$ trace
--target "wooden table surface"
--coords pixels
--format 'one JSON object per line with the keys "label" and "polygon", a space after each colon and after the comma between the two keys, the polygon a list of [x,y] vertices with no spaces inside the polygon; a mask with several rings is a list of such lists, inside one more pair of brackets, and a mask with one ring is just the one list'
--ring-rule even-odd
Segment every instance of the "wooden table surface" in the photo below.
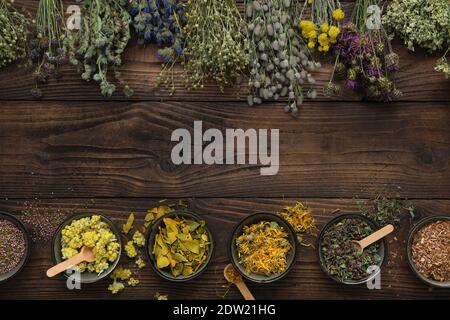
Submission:
{"label": "wooden table surface", "polygon": [[[97,85],[83,82],[72,66],[64,67],[64,77],[43,87],[44,99],[34,102],[28,94],[34,83],[31,74],[12,65],[0,71],[0,210],[21,214],[29,209],[30,202],[42,211],[61,210],[68,213],[87,212],[108,214],[120,225],[132,211],[140,218],[162,199],[187,199],[194,210],[203,216],[212,230],[217,244],[212,263],[200,278],[186,284],[173,284],[160,278],[148,267],[139,273],[140,285],[113,296],[107,291],[108,281],[83,286],[82,290],[67,290],[64,278],[46,279],[45,270],[51,265],[50,242],[34,242],[31,259],[21,274],[0,287],[0,299],[109,299],[152,299],[156,292],[169,294],[169,298],[214,299],[226,294],[226,298],[241,298],[235,287],[227,290],[221,271],[228,262],[227,245],[233,226],[246,215],[260,211],[275,211],[298,200],[305,202],[312,208],[320,227],[332,217],[335,209],[345,212],[359,212],[355,197],[372,198],[389,185],[401,186],[403,195],[413,202],[421,215],[450,214],[450,81],[432,69],[438,54],[429,56],[420,50],[412,54],[396,41],[393,49],[400,54],[400,68],[396,82],[405,95],[398,101],[388,104],[363,102],[354,93],[326,99],[319,89],[319,99],[305,103],[297,120],[282,112],[283,103],[266,103],[261,106],[247,107],[245,100],[246,87],[221,93],[212,84],[200,91],[188,92],[178,80],[175,95],[170,97],[166,90],[155,86],[160,66],[154,55],[155,47],[140,48],[133,43],[129,45],[123,60],[122,74],[136,92],[133,98],[127,100],[119,93],[107,100],[102,99]],[[408,268],[405,257],[405,239],[411,224],[407,220],[389,239],[389,259],[383,270],[380,290],[369,290],[364,286],[346,286],[335,283],[320,270],[314,248],[302,248],[294,270],[281,281],[268,285],[249,285],[257,299],[416,299],[450,299],[450,291],[430,288],[418,281]],[[258,165],[211,166],[197,165],[174,166],[170,160],[171,132],[177,128],[192,128],[194,120],[202,120],[204,128],[280,128],[280,170],[277,176],[260,176]],[[328,81],[332,66],[326,63],[317,76],[317,88]],[[34,13],[38,0],[16,0]]]}

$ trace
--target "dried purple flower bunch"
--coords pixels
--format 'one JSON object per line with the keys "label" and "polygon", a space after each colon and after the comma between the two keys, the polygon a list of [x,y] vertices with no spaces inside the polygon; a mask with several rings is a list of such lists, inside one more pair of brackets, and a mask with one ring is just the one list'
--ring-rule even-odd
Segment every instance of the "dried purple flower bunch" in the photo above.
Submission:
{"label": "dried purple flower bunch", "polygon": [[34,75],[36,82],[36,86],[31,91],[31,95],[37,99],[42,97],[42,92],[37,85],[47,83],[51,77],[58,78],[60,75],[59,67],[66,61],[66,54],[63,43],[65,24],[63,17],[63,6],[61,0],[40,0],[38,6],[36,17],[36,24],[30,38],[28,45],[28,52],[29,64],[34,70]]}
{"label": "dried purple flower bunch", "polygon": [[394,74],[398,71],[399,65],[399,58],[397,54],[393,52],[390,40],[387,35],[381,24],[376,28],[368,30],[367,25],[367,8],[372,5],[377,5],[380,3],[376,0],[356,0],[355,7],[352,17],[352,21],[343,26],[340,38],[336,48],[337,57],[331,80],[326,86],[325,90],[328,95],[337,94],[340,92],[340,86],[333,82],[337,79],[343,79],[346,88],[357,91],[363,95],[364,99],[375,101],[391,101],[403,95],[400,90],[396,88],[394,81]]}
{"label": "dried purple flower bunch", "polygon": [[178,0],[131,0],[127,6],[129,12],[132,18],[132,23],[134,30],[138,37],[138,43],[142,45],[150,43],[154,43],[160,46],[164,46],[164,48],[160,49],[157,54],[164,62],[168,62],[174,59],[174,56],[178,56],[182,54],[184,49],[184,41],[182,36],[181,29],[185,24],[185,4]]}
{"label": "dried purple flower bunch", "polygon": [[123,92],[126,97],[132,96],[133,92],[127,84],[121,79],[121,75],[118,69],[122,63],[121,56],[130,38],[130,29],[129,25],[131,21],[130,15],[119,0],[85,0],[82,8],[81,25],[81,31],[68,33],[65,43],[69,56],[70,61],[73,65],[77,66],[83,80],[88,81],[93,80],[99,84],[104,97],[111,97],[116,90],[116,85],[110,82],[108,73],[112,70],[115,78],[123,88]]}
{"label": "dried purple flower bunch", "polygon": [[285,110],[295,116],[298,112],[298,107],[302,104],[305,95],[309,98],[314,98],[318,95],[315,90],[305,90],[304,84],[314,85],[315,81],[311,73],[321,67],[320,63],[314,62],[304,41],[296,28],[297,22],[294,18],[299,8],[295,1],[287,0],[246,0],[246,13],[248,20],[248,29],[250,41],[250,76],[249,83],[250,93],[248,100],[248,105],[260,104],[265,100],[278,100],[284,96],[288,99]]}

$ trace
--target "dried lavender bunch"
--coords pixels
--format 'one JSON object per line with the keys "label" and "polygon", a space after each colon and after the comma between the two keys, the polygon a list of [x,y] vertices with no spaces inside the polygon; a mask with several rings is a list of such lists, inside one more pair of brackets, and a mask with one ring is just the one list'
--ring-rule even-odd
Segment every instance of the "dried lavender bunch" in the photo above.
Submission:
{"label": "dried lavender bunch", "polygon": [[352,15],[352,22],[343,26],[340,38],[336,47],[337,57],[334,70],[330,81],[325,88],[326,94],[334,94],[339,93],[340,87],[333,81],[343,77],[345,85],[348,89],[354,90],[362,94],[363,98],[374,101],[390,101],[401,96],[401,91],[396,88],[394,81],[394,74],[398,71],[399,63],[399,58],[397,54],[393,52],[389,37],[383,28],[368,30],[366,22],[367,16],[367,8],[372,5],[379,5],[379,0],[357,0],[355,4],[355,8]]}
{"label": "dried lavender bunch", "polygon": [[450,29],[450,2],[447,0],[392,0],[386,13],[383,17],[383,22],[389,33],[394,33],[401,37],[409,49],[414,51],[414,46],[418,46],[431,52],[443,49],[450,41],[449,31]]}
{"label": "dried lavender bunch", "polygon": [[0,68],[16,60],[26,57],[26,46],[27,38],[31,21],[27,16],[21,13],[14,8],[11,0],[0,0]]}
{"label": "dried lavender bunch", "polygon": [[63,17],[63,6],[61,0],[40,0],[38,6],[36,17],[36,23],[28,44],[28,51],[29,65],[35,70],[33,72],[36,82],[35,88],[31,89],[31,95],[35,98],[42,98],[42,92],[37,85],[47,83],[50,77],[58,78],[60,75],[59,67],[66,61],[66,54],[63,43],[65,24]]}
{"label": "dried lavender bunch", "polygon": [[305,95],[310,98],[314,98],[318,95],[315,90],[305,90],[303,86],[305,83],[314,84],[315,80],[310,72],[320,68],[320,64],[313,61],[307,47],[295,27],[298,21],[293,18],[298,8],[294,1],[286,0],[249,0],[245,1],[246,9],[246,14],[249,20],[248,31],[250,40],[250,76],[249,83],[250,93],[248,100],[248,105],[259,104],[264,100],[272,99],[277,100],[281,97],[287,97],[286,112],[290,112],[294,115],[298,115],[298,107],[302,104]]}
{"label": "dried lavender bunch", "polygon": [[69,33],[65,42],[69,55],[70,62],[74,65],[77,66],[83,80],[88,81],[93,80],[100,85],[101,93],[106,97],[111,97],[116,90],[116,85],[110,82],[108,72],[111,70],[123,89],[125,96],[130,97],[133,93],[129,86],[122,80],[118,68],[122,63],[121,56],[130,38],[130,30],[129,25],[131,21],[131,17],[127,11],[122,5],[119,0],[85,0],[82,8],[81,27],[81,31]]}
{"label": "dried lavender bunch", "polygon": [[188,0],[185,17],[187,22],[182,31],[186,40],[186,45],[184,53],[184,67],[186,75],[186,84],[189,89],[202,88],[207,81],[215,81],[222,91],[227,86],[233,86],[248,68],[248,41],[246,37],[245,22],[240,15],[234,0]]}
{"label": "dried lavender bunch", "polygon": [[446,79],[450,78],[450,65],[447,59],[447,55],[450,50],[450,47],[449,47],[441,58],[437,60],[435,69],[436,71],[444,73]]}
{"label": "dried lavender bunch", "polygon": [[132,0],[128,3],[127,8],[132,18],[132,23],[134,30],[138,37],[138,43],[142,45],[150,43],[154,43],[160,46],[165,46],[165,48],[158,50],[157,54],[164,62],[168,62],[174,59],[174,55],[182,55],[184,48],[184,42],[181,31],[181,27],[185,25],[185,19],[184,15],[185,9],[185,4],[178,0]]}

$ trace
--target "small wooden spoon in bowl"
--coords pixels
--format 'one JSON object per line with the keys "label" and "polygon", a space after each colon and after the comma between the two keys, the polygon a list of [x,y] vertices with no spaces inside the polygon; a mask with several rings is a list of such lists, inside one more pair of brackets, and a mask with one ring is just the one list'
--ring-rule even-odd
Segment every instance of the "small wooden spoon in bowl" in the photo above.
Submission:
{"label": "small wooden spoon in bowl", "polygon": [[242,278],[237,272],[232,265],[233,264],[228,264],[224,269],[224,276],[227,281],[234,284],[238,289],[241,293],[245,300],[255,300],[255,299],[245,283],[243,282]]}
{"label": "small wooden spoon in bowl", "polygon": [[92,248],[91,248],[84,246],[79,253],[71,258],[64,261],[58,264],[47,270],[47,276],[49,277],[53,277],[82,262],[91,262],[95,261],[95,255]]}
{"label": "small wooden spoon in bowl", "polygon": [[350,241],[354,244],[356,250],[360,253],[363,253],[363,250],[367,247],[386,236],[391,233],[394,229],[393,225],[389,224],[366,237],[361,240],[358,241],[354,240]]}

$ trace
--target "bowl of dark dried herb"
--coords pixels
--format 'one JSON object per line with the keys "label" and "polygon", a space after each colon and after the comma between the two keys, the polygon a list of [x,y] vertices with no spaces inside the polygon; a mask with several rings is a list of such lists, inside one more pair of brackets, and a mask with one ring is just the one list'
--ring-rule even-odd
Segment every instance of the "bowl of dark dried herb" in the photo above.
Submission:
{"label": "bowl of dark dried herb", "polygon": [[150,261],[150,264],[155,272],[164,279],[174,282],[183,282],[191,280],[201,275],[206,269],[211,260],[214,246],[214,243],[212,235],[206,224],[205,220],[196,214],[186,210],[177,210],[166,214],[155,221],[147,235],[146,248],[146,252]]}
{"label": "bowl of dark dried herb", "polygon": [[258,283],[270,283],[279,280],[288,274],[295,263],[298,251],[298,242],[295,232],[289,223],[280,216],[270,213],[256,213],[245,218],[237,225],[232,235],[230,243],[230,254],[232,263],[237,271],[247,280]]}
{"label": "bowl of dark dried herb", "polygon": [[360,214],[342,214],[329,221],[322,229],[319,235],[317,248],[321,267],[328,276],[339,283],[348,284],[361,284],[372,280],[378,275],[385,260],[387,249],[387,243],[385,239],[380,240],[364,249],[363,253],[359,253],[351,242],[353,240],[361,240],[379,229],[378,225],[370,219]]}
{"label": "bowl of dark dried herb", "polygon": [[11,214],[4,212],[0,212],[0,283],[4,282],[14,277],[21,271],[28,261],[31,249],[31,239],[27,230],[21,221]]}
{"label": "bowl of dark dried herb", "polygon": [[424,218],[418,222],[410,231],[407,244],[407,250],[408,264],[415,275],[423,282],[431,286],[439,288],[450,288],[450,252],[449,248],[450,238],[450,216],[446,215],[437,215]]}

